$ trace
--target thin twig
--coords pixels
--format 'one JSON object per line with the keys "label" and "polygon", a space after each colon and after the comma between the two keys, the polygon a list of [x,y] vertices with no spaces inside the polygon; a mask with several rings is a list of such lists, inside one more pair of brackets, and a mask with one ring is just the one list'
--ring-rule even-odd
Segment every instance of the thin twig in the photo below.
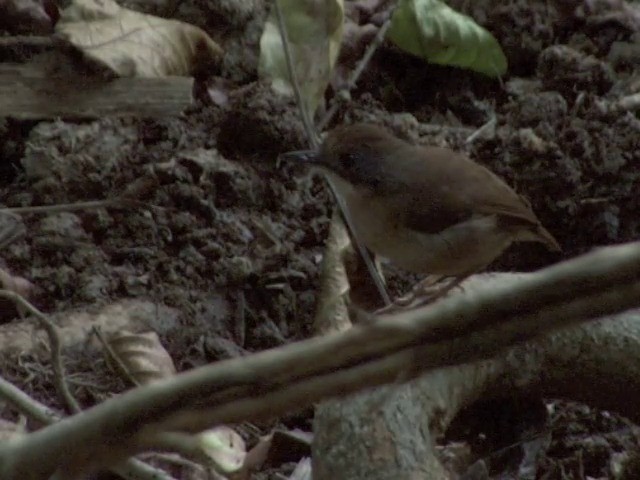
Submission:
{"label": "thin twig", "polygon": [[304,127],[309,141],[314,149],[318,147],[320,143],[318,136],[314,128],[310,113],[304,101],[294,67],[287,30],[283,15],[278,0],[274,0],[274,6],[278,22],[279,30],[280,35],[288,71],[293,88],[300,111]]}
{"label": "thin twig", "polygon": [[[10,403],[14,408],[28,417],[45,425],[50,425],[59,421],[63,418],[47,406],[32,398],[21,390],[0,376],[0,398]],[[140,460],[133,458],[129,458],[122,464],[112,468],[111,470],[126,479],[131,480],[176,480],[175,478],[167,474],[161,470],[151,466]]]}
{"label": "thin twig", "polygon": [[105,337],[101,329],[97,326],[93,326],[92,331],[94,333],[104,349],[105,355],[112,364],[114,368],[120,376],[129,382],[134,386],[140,386],[140,384],[131,373],[120,357],[113,349]]}
{"label": "thin twig", "polygon": [[59,421],[61,417],[54,411],[45,405],[32,398],[21,390],[0,376],[0,398],[10,403],[14,408],[28,417],[37,421],[45,425],[49,425]]}
{"label": "thin twig", "polygon": [[322,119],[318,124],[318,130],[323,131],[331,121],[338,110],[342,102],[349,97],[349,91],[355,87],[361,75],[370,61],[378,47],[382,44],[389,28],[391,24],[391,19],[388,19],[380,28],[362,58],[358,63],[356,67],[348,78],[346,86],[338,92],[332,100],[330,108]]}
{"label": "thin twig", "polygon": [[[274,0],[274,6],[276,13],[282,43],[288,71],[293,88],[300,113],[310,145],[313,149],[317,149],[320,143],[309,112],[306,104],[304,103],[294,67],[286,26],[278,0]],[[353,226],[353,222],[343,200],[332,183],[329,178],[325,175],[326,180],[334,197],[358,252],[363,260],[385,305],[389,305],[391,301],[384,282],[375,266],[373,261],[367,249],[357,237]]]}
{"label": "thin twig", "polygon": [[479,137],[484,135],[493,130],[493,136],[495,136],[495,129],[497,121],[497,117],[493,114],[492,118],[476,130],[465,139],[465,144],[470,144],[475,141]]}
{"label": "thin twig", "polygon": [[8,212],[0,212],[0,215],[4,215],[5,219],[1,220],[2,224],[0,226],[0,250],[2,250],[13,242],[25,235],[26,229],[22,220],[18,215]]}
{"label": "thin twig", "polygon": [[57,328],[45,314],[38,309],[22,296],[15,292],[7,290],[0,290],[0,297],[5,298],[12,301],[22,308],[29,312],[37,318],[42,328],[46,331],[49,341],[51,349],[51,360],[54,373],[54,379],[57,391],[62,401],[72,413],[80,413],[81,407],[71,393],[67,383],[66,376],[62,359],[62,350],[60,336]]}
{"label": "thin twig", "polygon": [[133,206],[141,205],[142,203],[134,200],[123,198],[89,201],[64,204],[38,206],[1,208],[0,213],[25,214],[50,213],[66,212],[82,210],[89,210],[101,208],[129,208]]}
{"label": "thin twig", "polygon": [[381,276],[375,265],[369,252],[362,242],[356,237],[353,225],[353,221],[343,199],[340,195],[328,176],[325,176],[326,180],[329,185],[335,199],[338,205],[345,223],[358,252],[363,260],[372,279],[385,305],[391,305],[392,301]]}

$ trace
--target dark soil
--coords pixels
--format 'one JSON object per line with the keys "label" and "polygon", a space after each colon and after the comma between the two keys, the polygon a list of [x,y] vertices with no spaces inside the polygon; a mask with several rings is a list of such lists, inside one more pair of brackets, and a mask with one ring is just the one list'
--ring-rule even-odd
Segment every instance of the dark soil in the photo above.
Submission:
{"label": "dark soil", "polygon": [[[7,120],[1,127],[0,202],[8,207],[57,204],[116,197],[147,181],[152,186],[141,199],[148,208],[97,209],[78,212],[25,216],[26,235],[6,248],[1,257],[10,271],[31,281],[40,289],[36,303],[46,312],[86,308],[123,298],[142,297],[177,308],[182,314],[179,327],[161,337],[180,370],[311,336],[319,268],[333,204],[322,182],[288,166],[275,166],[277,153],[305,147],[304,132],[293,100],[277,96],[256,77],[258,43],[265,14],[261,1],[181,3],[175,17],[200,25],[222,44],[227,52],[218,77],[200,80],[198,103],[181,117],[162,120],[110,119],[24,123]],[[364,119],[384,124],[405,138],[466,150],[474,159],[489,166],[531,200],[535,212],[564,248],[560,257],[532,244],[514,246],[491,267],[500,270],[532,270],[604,245],[640,239],[640,119],[631,112],[610,111],[606,106],[621,97],[640,91],[640,24],[616,1],[580,2],[513,1],[472,3],[469,13],[493,32],[509,57],[510,74],[499,82],[464,70],[429,65],[386,44],[378,50],[348,105],[342,107],[332,125]],[[609,478],[615,462],[635,456],[637,429],[620,418],[579,405],[554,402],[547,424],[554,440],[538,467],[538,479]],[[28,361],[5,366],[3,374],[53,407],[60,408],[45,366],[35,370]],[[102,360],[79,356],[67,365],[72,374],[92,376],[116,389],[123,389]],[[466,145],[465,138],[495,116],[497,123],[495,134]],[[394,292],[405,291],[415,278],[391,270]],[[85,407],[102,398],[94,390],[78,387],[76,393]],[[294,415],[287,423],[308,429],[310,413]],[[212,101],[205,87],[222,86],[223,101]],[[359,11],[359,25],[377,21],[375,14]],[[18,315],[5,307],[0,320],[10,321]],[[492,478],[515,478],[505,471],[491,471]]]}

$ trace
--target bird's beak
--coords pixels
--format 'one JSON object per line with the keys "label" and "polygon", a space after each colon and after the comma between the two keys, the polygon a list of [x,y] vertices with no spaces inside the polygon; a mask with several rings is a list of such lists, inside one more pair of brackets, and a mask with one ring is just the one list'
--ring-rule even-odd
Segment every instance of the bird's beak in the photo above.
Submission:
{"label": "bird's beak", "polygon": [[303,163],[314,164],[318,162],[318,155],[317,151],[313,150],[301,150],[297,151],[294,151],[283,153],[278,156],[277,163],[279,165],[283,162],[294,162]]}

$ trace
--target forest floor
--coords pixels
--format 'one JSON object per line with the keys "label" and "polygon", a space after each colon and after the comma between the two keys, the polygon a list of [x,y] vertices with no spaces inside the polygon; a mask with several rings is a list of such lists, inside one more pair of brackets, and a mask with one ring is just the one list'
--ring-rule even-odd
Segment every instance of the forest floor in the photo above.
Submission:
{"label": "forest floor", "polygon": [[[255,76],[259,38],[265,15],[261,1],[226,1],[215,7],[183,1],[174,17],[200,26],[225,48],[226,56],[216,77],[202,80],[197,102],[182,117],[162,119],[105,118],[92,121],[5,122],[1,128],[0,202],[7,207],[58,204],[116,197],[140,179],[152,179],[154,186],[142,200],[151,208],[106,209],[25,215],[26,235],[8,246],[0,255],[5,269],[37,286],[36,304],[47,313],[93,310],[124,299],[141,298],[173,308],[177,316],[157,330],[178,371],[280,345],[311,336],[321,260],[333,204],[322,181],[292,167],[275,165],[277,153],[305,147],[304,136],[294,101],[277,96]],[[561,257],[532,244],[514,246],[492,266],[492,270],[529,271],[584,252],[596,247],[640,238],[640,121],[635,114],[608,108],[619,98],[640,92],[640,10],[615,1],[585,2],[574,11],[564,11],[556,5],[581,2],[514,1],[487,8],[491,2],[477,2],[466,11],[494,34],[509,58],[509,75],[500,82],[464,70],[429,65],[386,43],[378,49],[348,104],[341,108],[332,125],[366,120],[383,124],[404,138],[466,150],[471,157],[494,170],[531,201],[535,212],[564,248]],[[538,460],[536,478],[554,479],[619,478],[620,462],[638,449],[639,429],[616,414],[554,399],[545,399],[544,431],[550,434],[550,444]],[[85,408],[127,388],[94,348],[77,347],[64,353],[75,396]],[[522,450],[505,445],[505,417],[485,412],[479,425],[458,428],[454,439],[474,445],[476,456],[489,459],[490,478],[514,478],[513,467],[521,461]],[[2,357],[1,374],[44,403],[62,410],[53,385],[51,367],[38,356],[27,354]],[[377,21],[369,0],[349,3],[351,43],[340,58],[340,69],[351,69],[362,51],[360,32]],[[279,426],[311,430],[311,409],[278,420]],[[392,292],[404,292],[417,278],[389,269]],[[496,131],[465,144],[466,138],[495,116]],[[0,322],[19,321],[14,310],[3,303]],[[275,465],[285,475],[292,465]],[[276,424],[257,425],[263,433]],[[255,433],[246,433],[248,442],[256,441]]]}

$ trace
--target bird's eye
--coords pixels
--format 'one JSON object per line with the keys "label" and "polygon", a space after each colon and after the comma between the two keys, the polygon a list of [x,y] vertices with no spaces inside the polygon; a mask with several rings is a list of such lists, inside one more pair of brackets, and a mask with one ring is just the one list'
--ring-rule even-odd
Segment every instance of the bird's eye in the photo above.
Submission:
{"label": "bird's eye", "polygon": [[355,153],[344,153],[340,154],[339,158],[341,165],[345,168],[350,168],[354,166],[358,160],[359,156]]}

